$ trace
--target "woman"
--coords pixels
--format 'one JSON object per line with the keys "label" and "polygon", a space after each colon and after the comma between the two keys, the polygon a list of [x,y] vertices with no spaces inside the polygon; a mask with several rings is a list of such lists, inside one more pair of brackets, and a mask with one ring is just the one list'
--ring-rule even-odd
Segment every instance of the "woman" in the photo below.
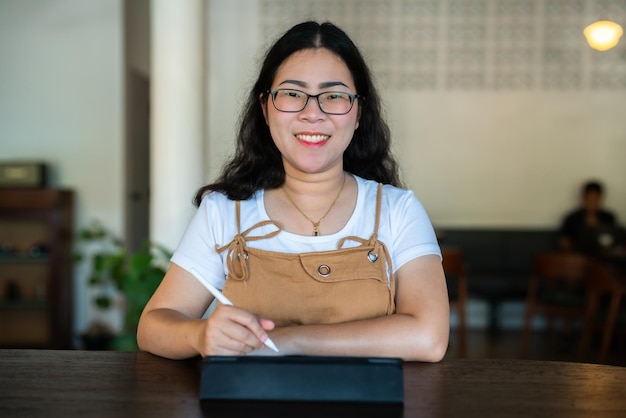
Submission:
{"label": "woman", "polygon": [[[441,360],[447,349],[449,329],[449,307],[440,251],[429,219],[413,193],[400,188],[396,164],[390,153],[389,129],[381,117],[379,100],[368,69],[356,46],[342,30],[329,23],[306,22],[293,27],[269,49],[242,116],[235,156],[225,167],[218,181],[199,190],[194,201],[199,207],[172,259],[171,267],[145,309],[138,327],[139,348],[168,358],[214,355],[276,354],[263,343],[270,337],[283,355],[335,355],[392,357],[433,362]],[[213,298],[208,284],[222,289],[234,306],[221,304],[205,319],[201,319]]]}

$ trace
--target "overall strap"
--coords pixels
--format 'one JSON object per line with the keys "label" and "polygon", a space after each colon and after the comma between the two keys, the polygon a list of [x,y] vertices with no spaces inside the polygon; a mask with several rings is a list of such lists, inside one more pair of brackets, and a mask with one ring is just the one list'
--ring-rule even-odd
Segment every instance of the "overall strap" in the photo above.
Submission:
{"label": "overall strap", "polygon": [[[246,242],[272,238],[281,232],[280,224],[272,220],[267,220],[259,222],[241,233],[240,210],[240,201],[235,201],[236,209],[236,213],[237,233],[231,242],[221,247],[216,244],[215,249],[217,253],[221,253],[227,249],[227,267],[233,278],[241,280],[247,280],[249,273],[246,261],[247,256]],[[274,225],[277,229],[264,235],[253,236],[249,236],[249,233],[256,229],[267,225]],[[232,267],[236,261],[240,266],[241,276],[236,276]]]}
{"label": "overall strap", "polygon": [[240,220],[240,200],[238,200],[235,202],[236,208],[236,218],[237,232],[239,235],[241,231]]}
{"label": "overall strap", "polygon": [[378,185],[376,203],[376,208],[375,223],[372,240],[377,238],[380,218],[382,197],[383,185],[384,184],[380,183]]}
{"label": "overall strap", "polygon": [[383,184],[379,183],[378,185],[376,201],[376,210],[374,230],[369,240],[354,236],[348,236],[341,239],[338,244],[338,248],[342,248],[345,242],[349,240],[357,242],[364,246],[368,246],[373,248],[367,254],[368,259],[372,262],[379,262],[381,255],[383,256],[388,268],[388,284],[391,290],[390,297],[393,297],[392,281],[390,275],[393,274],[393,269],[391,257],[385,244],[378,240],[378,230],[380,222],[382,199]]}
{"label": "overall strap", "polygon": [[353,236],[347,236],[343,238],[339,241],[338,248],[342,248],[345,242],[350,240],[353,241],[358,242],[364,245],[368,243],[373,246],[377,242],[379,223],[380,223],[381,207],[383,184],[379,183],[377,188],[376,207],[375,220],[374,229],[369,239],[370,240],[359,237]]}
{"label": "overall strap", "polygon": [[[391,308],[395,294],[395,282],[392,278],[393,272],[392,260],[389,251],[384,243],[378,240],[378,231],[380,222],[382,199],[383,184],[379,182],[377,192],[375,227],[371,238],[369,244],[374,246],[373,250],[368,255],[369,260],[373,262],[377,262],[381,251],[381,249],[387,266],[388,275],[387,280],[388,286],[390,290],[389,295],[389,307]],[[389,309],[388,314],[393,313]]]}

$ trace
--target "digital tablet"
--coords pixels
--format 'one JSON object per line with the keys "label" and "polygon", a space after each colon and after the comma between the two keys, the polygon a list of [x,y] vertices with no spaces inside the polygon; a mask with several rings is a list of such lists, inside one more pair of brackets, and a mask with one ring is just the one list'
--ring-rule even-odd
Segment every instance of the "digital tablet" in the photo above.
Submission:
{"label": "digital tablet", "polygon": [[248,357],[210,356],[203,358],[200,389],[200,399],[205,402],[210,401],[230,402],[256,401],[309,402],[366,404],[403,404],[404,399],[403,382],[403,360],[394,358],[338,357],[316,356]]}

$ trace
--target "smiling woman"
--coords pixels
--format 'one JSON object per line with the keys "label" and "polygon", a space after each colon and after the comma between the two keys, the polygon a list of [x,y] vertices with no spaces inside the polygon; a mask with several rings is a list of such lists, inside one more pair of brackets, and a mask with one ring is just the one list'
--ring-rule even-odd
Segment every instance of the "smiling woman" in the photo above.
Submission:
{"label": "smiling woman", "polygon": [[[439,361],[447,349],[449,326],[449,306],[440,250],[425,209],[411,191],[402,189],[394,157],[390,153],[390,131],[381,116],[379,99],[368,68],[356,46],[342,30],[330,23],[305,22],[290,29],[269,49],[241,117],[235,157],[227,163],[217,181],[201,188],[196,195],[197,211],[172,259],[173,263],[143,313],[138,329],[139,348],[173,359],[199,355],[275,355],[265,344],[270,336],[283,355],[333,355],[399,357],[409,360]],[[220,304],[208,318],[201,319],[214,296],[208,289],[220,288],[233,305]]]}

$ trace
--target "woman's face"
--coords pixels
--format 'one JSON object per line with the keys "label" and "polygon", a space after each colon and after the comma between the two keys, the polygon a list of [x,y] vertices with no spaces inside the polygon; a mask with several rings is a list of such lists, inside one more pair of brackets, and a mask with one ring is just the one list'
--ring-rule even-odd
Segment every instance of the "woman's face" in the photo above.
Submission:
{"label": "woman's face", "polygon": [[[282,155],[286,172],[296,171],[309,174],[324,172],[333,168],[343,170],[343,153],[348,146],[358,125],[359,101],[355,98],[353,107],[347,114],[341,115],[326,114],[322,111],[314,98],[310,98],[305,108],[297,113],[283,112],[276,109],[270,96],[263,107],[264,112],[273,140]],[[313,95],[328,92],[357,93],[351,73],[342,59],[326,48],[300,50],[293,54],[284,61],[278,70],[271,89],[294,89]]]}

